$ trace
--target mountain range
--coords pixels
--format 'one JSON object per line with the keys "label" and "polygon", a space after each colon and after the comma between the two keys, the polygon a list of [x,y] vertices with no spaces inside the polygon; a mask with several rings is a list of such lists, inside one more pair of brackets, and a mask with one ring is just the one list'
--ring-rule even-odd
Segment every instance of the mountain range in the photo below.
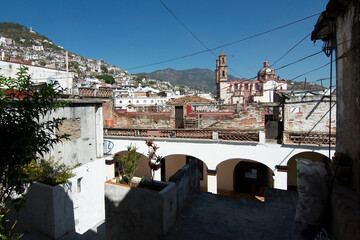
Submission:
{"label": "mountain range", "polygon": [[[208,69],[202,69],[196,68],[185,70],[175,70],[171,68],[168,68],[163,70],[159,70],[149,73],[139,73],[135,75],[142,77],[161,80],[170,82],[172,85],[183,86],[187,86],[193,89],[214,93],[216,92],[215,72]],[[309,83],[293,81],[288,81],[288,90],[294,90],[292,91],[301,90],[320,90],[325,89],[321,86],[313,83]],[[240,79],[235,77],[232,75],[228,75],[228,81],[241,80],[249,80],[244,78]]]}
{"label": "mountain range", "polygon": [[[149,73],[139,73],[135,75],[142,77],[167,81],[173,85],[182,86],[187,86],[193,89],[209,92],[215,93],[216,89],[215,80],[215,72],[208,69],[195,68],[184,70],[177,70],[169,68],[163,70],[159,70]],[[231,75],[228,75],[228,80],[242,80],[244,79],[239,79]]]}

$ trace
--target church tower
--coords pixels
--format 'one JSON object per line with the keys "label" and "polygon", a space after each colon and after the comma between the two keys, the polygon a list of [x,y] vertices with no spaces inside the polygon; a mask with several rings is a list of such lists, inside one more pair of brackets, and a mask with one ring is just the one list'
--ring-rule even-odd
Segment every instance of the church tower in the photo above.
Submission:
{"label": "church tower", "polygon": [[218,58],[216,61],[216,81],[217,93],[217,97],[218,99],[223,101],[226,102],[227,94],[227,71],[226,56],[222,50],[221,56],[220,54]]}

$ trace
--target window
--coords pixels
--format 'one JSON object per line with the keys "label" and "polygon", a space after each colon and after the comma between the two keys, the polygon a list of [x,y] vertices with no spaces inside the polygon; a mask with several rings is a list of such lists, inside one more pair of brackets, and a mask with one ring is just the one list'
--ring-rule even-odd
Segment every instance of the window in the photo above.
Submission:
{"label": "window", "polygon": [[225,61],[223,57],[222,59],[222,63],[226,62]]}
{"label": "window", "polygon": [[146,103],[146,100],[142,101],[145,103]]}
{"label": "window", "polygon": [[136,103],[139,103],[139,100],[137,100]]}
{"label": "window", "polygon": [[127,101],[130,103],[131,103],[131,100]]}
{"label": "window", "polygon": [[225,77],[225,71],[222,71],[222,76]]}
{"label": "window", "polygon": [[82,178],[83,177],[77,179],[77,193],[80,193],[81,191],[81,184]]}
{"label": "window", "polygon": [[245,88],[247,91],[248,88],[248,84],[245,84]]}

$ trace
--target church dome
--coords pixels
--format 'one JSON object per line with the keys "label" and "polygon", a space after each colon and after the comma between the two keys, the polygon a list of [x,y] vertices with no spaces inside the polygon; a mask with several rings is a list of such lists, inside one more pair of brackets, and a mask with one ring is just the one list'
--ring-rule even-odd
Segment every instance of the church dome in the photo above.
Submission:
{"label": "church dome", "polygon": [[261,75],[262,76],[266,74],[275,74],[275,70],[273,69],[269,66],[269,62],[267,61],[265,61],[264,64],[263,68],[262,68],[259,70],[258,75]]}

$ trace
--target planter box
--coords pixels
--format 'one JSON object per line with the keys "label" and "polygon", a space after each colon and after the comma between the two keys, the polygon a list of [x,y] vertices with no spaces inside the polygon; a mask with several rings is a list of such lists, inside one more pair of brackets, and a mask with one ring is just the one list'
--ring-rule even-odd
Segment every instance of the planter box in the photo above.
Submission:
{"label": "planter box", "polygon": [[56,239],[69,232],[74,232],[75,228],[73,206],[70,196],[66,191],[67,188],[66,184],[56,186],[52,186],[40,183],[34,183],[30,188],[26,196],[26,201],[25,208],[18,213],[17,212],[19,223],[15,226],[18,230],[26,232],[39,232],[46,235],[52,239]]}
{"label": "planter box", "polygon": [[[147,188],[137,187],[131,187],[127,185],[116,183],[112,180],[105,182],[105,208],[106,230],[106,235],[108,240],[125,239],[156,239],[166,234],[175,221],[176,217],[177,200],[176,193],[176,184],[169,182],[164,182],[154,181],[154,185],[151,180],[147,180],[142,184]],[[160,191],[148,188],[146,186],[160,189]]]}

